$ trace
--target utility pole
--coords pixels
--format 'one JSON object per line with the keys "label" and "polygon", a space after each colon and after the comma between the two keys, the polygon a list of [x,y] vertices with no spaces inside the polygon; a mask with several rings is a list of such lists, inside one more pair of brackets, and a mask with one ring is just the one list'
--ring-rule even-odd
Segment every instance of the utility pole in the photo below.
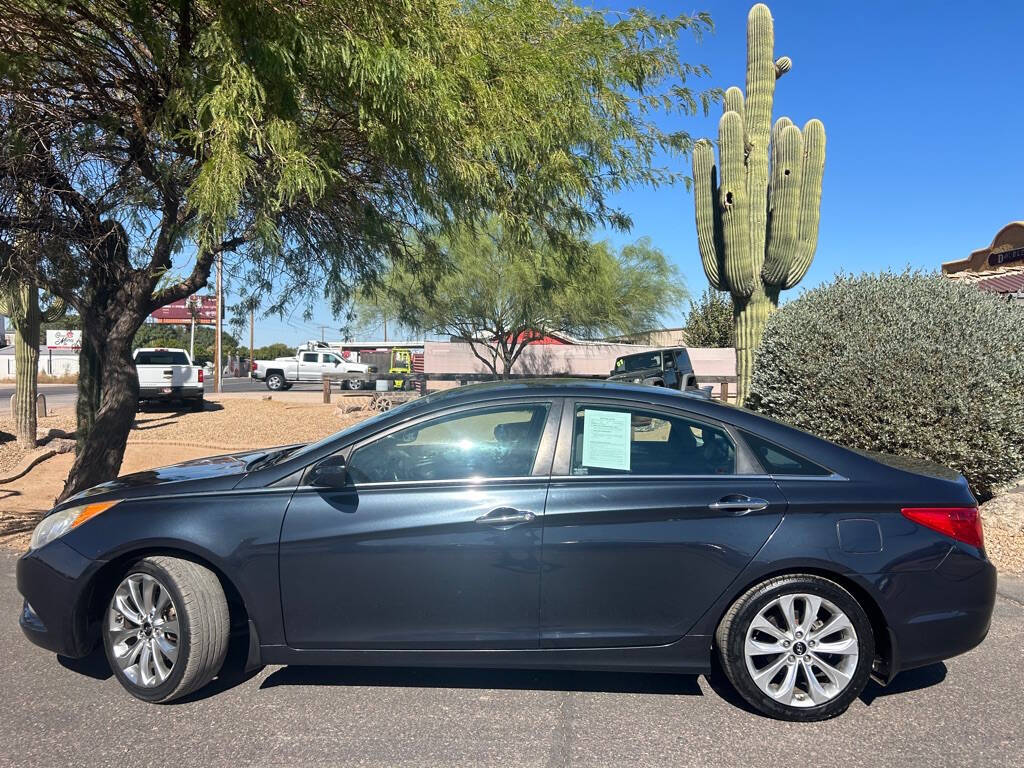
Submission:
{"label": "utility pole", "polygon": [[223,391],[221,387],[222,371],[222,337],[223,285],[222,281],[223,265],[223,258],[222,254],[218,254],[217,261],[217,272],[216,289],[217,297],[215,345],[215,392],[219,394]]}
{"label": "utility pole", "polygon": [[251,377],[253,363],[255,359],[254,352],[254,305],[250,304],[250,334],[249,357],[249,372]]}

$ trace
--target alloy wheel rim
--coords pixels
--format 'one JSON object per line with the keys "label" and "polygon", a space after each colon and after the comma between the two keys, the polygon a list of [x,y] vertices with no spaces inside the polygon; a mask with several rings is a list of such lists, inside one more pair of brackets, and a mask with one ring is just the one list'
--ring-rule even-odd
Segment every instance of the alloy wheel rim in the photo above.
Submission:
{"label": "alloy wheel rim", "polygon": [[177,610],[170,593],[160,581],[147,573],[134,573],[126,577],[116,589],[109,608],[106,629],[115,662],[126,678],[136,685],[145,688],[157,687],[168,679],[178,658],[179,644],[179,623]]}
{"label": "alloy wheel rim", "polygon": [[744,654],[747,670],[753,681],[762,692],[782,704],[794,707],[812,707],[827,703],[847,688],[856,670],[859,656],[859,645],[856,631],[848,616],[832,602],[814,594],[799,593],[778,596],[760,610],[749,625],[744,642]]}

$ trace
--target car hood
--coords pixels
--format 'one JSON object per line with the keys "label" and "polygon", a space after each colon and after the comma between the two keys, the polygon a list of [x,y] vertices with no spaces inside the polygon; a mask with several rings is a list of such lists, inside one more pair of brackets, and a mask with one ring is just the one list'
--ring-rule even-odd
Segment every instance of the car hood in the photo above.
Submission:
{"label": "car hood", "polygon": [[246,467],[255,460],[267,454],[268,449],[200,458],[169,466],[146,470],[122,476],[115,479],[92,487],[67,500],[69,503],[99,496],[129,498],[166,493],[171,485],[176,492],[180,492],[185,483],[197,485],[196,489],[213,490],[233,487],[246,472]]}

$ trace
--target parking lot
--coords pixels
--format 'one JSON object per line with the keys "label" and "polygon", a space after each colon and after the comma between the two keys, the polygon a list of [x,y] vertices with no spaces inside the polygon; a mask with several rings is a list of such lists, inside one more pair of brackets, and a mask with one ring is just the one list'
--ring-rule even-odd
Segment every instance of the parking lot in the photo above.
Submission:
{"label": "parking lot", "polygon": [[20,603],[14,580],[16,554],[0,551],[0,703],[0,766],[250,765],[273,766],[342,765],[379,766],[799,766],[1024,766],[1024,664],[1024,581],[1002,578],[991,633],[981,648],[942,664],[904,674],[885,690],[872,683],[844,716],[828,722],[803,725],[771,721],[742,709],[718,678],[649,675],[344,668],[266,668],[246,680],[234,671],[199,694],[173,705],[153,706],[131,699],[108,673],[101,656],[78,662],[64,661],[27,643],[16,624]]}

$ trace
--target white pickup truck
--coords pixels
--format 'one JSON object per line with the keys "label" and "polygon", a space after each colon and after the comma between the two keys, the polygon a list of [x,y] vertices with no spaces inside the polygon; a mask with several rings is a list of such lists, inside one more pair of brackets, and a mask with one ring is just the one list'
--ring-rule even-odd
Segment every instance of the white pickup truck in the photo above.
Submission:
{"label": "white pickup truck", "polygon": [[298,349],[295,356],[277,358],[273,360],[254,360],[250,377],[259,380],[264,380],[268,389],[275,391],[289,389],[293,384],[302,382],[317,383],[322,381],[325,373],[345,373],[358,375],[342,380],[342,386],[357,390],[369,386],[371,374],[376,373],[376,367],[344,360],[337,352],[327,347],[307,345]]}
{"label": "white pickup truck", "polygon": [[139,400],[180,401],[191,406],[193,410],[202,410],[204,406],[204,373],[202,367],[193,365],[188,353],[184,349],[168,348],[139,348],[133,353],[139,382]]}

